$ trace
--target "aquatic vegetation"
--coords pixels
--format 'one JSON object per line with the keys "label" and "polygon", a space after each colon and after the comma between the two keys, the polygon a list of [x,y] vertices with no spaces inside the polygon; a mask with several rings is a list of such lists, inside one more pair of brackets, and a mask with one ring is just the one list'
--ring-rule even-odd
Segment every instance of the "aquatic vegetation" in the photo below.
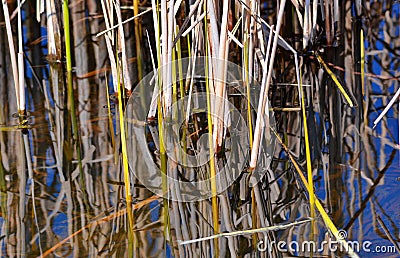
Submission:
{"label": "aquatic vegetation", "polygon": [[[398,160],[400,122],[398,102],[400,94],[399,83],[400,5],[399,1],[312,1],[206,0],[96,1],[54,0],[30,2],[17,0],[2,2],[0,16],[0,192],[1,256],[120,257],[242,257],[331,256],[370,257],[372,252],[353,244],[371,241],[373,247],[382,246],[392,255],[399,251],[398,204]],[[335,249],[321,244],[331,240],[339,246]],[[316,248],[300,248],[315,242]]]}

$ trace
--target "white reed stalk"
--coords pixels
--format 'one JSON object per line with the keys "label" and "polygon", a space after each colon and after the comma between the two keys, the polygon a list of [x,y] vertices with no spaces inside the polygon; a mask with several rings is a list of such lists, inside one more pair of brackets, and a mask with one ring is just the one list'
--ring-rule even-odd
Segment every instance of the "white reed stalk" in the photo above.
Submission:
{"label": "white reed stalk", "polygon": [[36,18],[39,23],[40,23],[41,18],[41,14],[45,12],[45,1],[43,0],[37,0],[36,3],[37,4],[36,7],[36,16],[37,14]]}
{"label": "white reed stalk", "polygon": [[400,95],[400,87],[395,94],[394,96],[389,103],[385,108],[381,114],[377,117],[373,123],[373,128],[377,127],[376,126],[386,114],[393,105],[396,102]]}
{"label": "white reed stalk", "polygon": [[[172,54],[173,50],[172,52],[173,45],[172,45],[175,28],[174,6],[174,0],[169,0],[168,17],[168,29],[167,33],[168,39],[167,45],[167,73],[166,80],[167,78],[166,85],[167,89],[166,94],[166,108],[165,110],[167,114],[170,109],[171,109],[172,105]],[[164,67],[166,64],[163,64]]]}
{"label": "white reed stalk", "polygon": [[18,43],[19,45],[18,50],[18,67],[19,81],[18,79],[19,85],[19,103],[18,110],[21,111],[25,111],[25,85],[24,68],[23,47],[23,42],[22,25],[21,8],[21,4],[20,0],[18,0],[18,7],[19,5],[18,14]]}
{"label": "white reed stalk", "polygon": [[[253,150],[256,149],[255,155],[258,155],[259,146],[261,141],[261,137],[265,126],[265,123],[263,119],[264,113],[266,114],[268,119],[269,113],[268,106],[264,101],[264,97],[269,93],[264,91],[266,91],[266,84],[269,69],[263,69],[263,75],[261,84],[261,88],[258,105],[257,113],[256,126],[254,134],[253,146],[252,151],[252,156],[253,154]],[[267,48],[265,57],[263,61],[263,67],[267,67],[268,63],[271,59],[269,58],[272,40],[272,33],[274,26],[271,26],[270,34],[269,36]],[[267,128],[267,132],[269,131]],[[276,33],[275,36],[276,38]]]}
{"label": "white reed stalk", "polygon": [[175,2],[174,7],[174,17],[176,17],[176,15],[179,9],[182,2],[182,0],[179,0]]}
{"label": "white reed stalk", "polygon": [[182,240],[178,240],[178,244],[181,245],[185,245],[200,242],[214,239],[222,237],[229,237],[240,236],[259,233],[263,232],[274,231],[282,230],[299,225],[305,223],[312,221],[312,219],[304,219],[306,220],[296,221],[291,223],[279,225],[260,228],[254,229],[243,230],[239,231],[227,232],[221,233],[206,237],[183,241]]}
{"label": "white reed stalk", "polygon": [[[112,40],[113,36],[112,34],[112,30],[107,30],[105,37],[105,40],[109,58],[111,66],[111,71],[113,79],[113,86],[114,92],[118,92],[118,75],[116,62],[113,49],[112,46]],[[111,20],[109,16],[109,11],[104,2],[104,0],[101,0],[101,5],[103,10],[104,20],[105,20],[106,28],[111,28],[110,22]]]}
{"label": "white reed stalk", "polygon": [[162,81],[163,103],[164,111],[166,107],[166,102],[169,102],[165,99],[165,95],[167,95],[167,67],[166,65],[168,61],[168,21],[167,4],[167,0],[161,0],[161,18],[160,16],[161,22],[161,53]]}
{"label": "white reed stalk", "polygon": [[[249,63],[248,72],[250,77],[249,80],[250,85],[253,81],[253,75],[254,55],[254,46],[255,42],[253,34],[254,36],[255,34],[255,20],[253,16],[251,14],[250,17],[250,24],[249,43],[249,53],[248,51],[249,59]],[[255,9],[256,1],[252,0],[254,1],[251,1],[251,10],[247,10],[251,13],[251,12],[255,12]],[[245,5],[243,5],[244,10],[245,9]],[[250,96],[247,97],[250,98]]]}
{"label": "white reed stalk", "polygon": [[[262,127],[267,126],[267,130],[269,131],[269,124],[264,125],[263,121],[260,121],[263,117],[268,95],[269,86],[271,81],[276,50],[278,43],[278,37],[282,22],[286,1],[287,0],[282,0],[281,3],[278,15],[276,31],[273,44],[269,65],[268,74],[266,80],[265,88],[264,93],[262,97],[262,101],[259,102],[259,112],[257,116],[256,128],[254,137],[253,148],[251,152],[250,169],[253,170],[256,166],[258,158],[259,147],[260,145],[262,133]],[[267,111],[266,116],[267,114],[267,118],[269,114]],[[272,29],[271,32],[272,34]]]}
{"label": "white reed stalk", "polygon": [[153,9],[151,8],[147,8],[146,10],[142,12],[137,15],[130,18],[129,18],[121,23],[118,23],[118,24],[111,27],[107,27],[107,29],[97,34],[96,33],[96,37],[102,36],[103,35],[108,32],[117,28],[121,25],[125,24],[136,19],[149,12]]}
{"label": "white reed stalk", "polygon": [[124,31],[122,23],[121,11],[119,3],[113,1],[114,5],[118,23],[120,24],[118,28],[118,48],[121,53],[122,57],[121,56],[122,69],[123,73],[122,73],[124,85],[125,89],[130,90],[128,91],[132,90],[131,80],[130,78],[128,66],[128,59],[126,55],[126,49]]}
{"label": "white reed stalk", "polygon": [[9,45],[9,49],[10,55],[13,74],[15,90],[16,92],[17,106],[19,110],[20,105],[19,96],[19,84],[18,67],[16,59],[14,44],[13,39],[11,26],[9,13],[7,3],[8,2],[3,0],[3,6],[4,18],[5,22],[8,41]]}
{"label": "white reed stalk", "polygon": [[[158,60],[160,60],[160,56],[159,55],[160,51],[160,47],[159,34],[160,36],[159,27],[159,22],[157,14],[157,7],[155,1],[156,0],[152,0],[151,3],[152,3],[152,7],[153,13],[152,11],[153,17],[153,21],[155,34],[156,40],[157,59]],[[160,65],[159,63],[158,65]]]}
{"label": "white reed stalk", "polygon": [[40,21],[40,7],[41,3],[40,5],[41,0],[36,0],[36,16],[37,14],[36,18],[39,23]]}
{"label": "white reed stalk", "polygon": [[[300,25],[303,29],[303,16],[300,11],[300,7],[298,1],[296,0],[291,0],[293,4],[294,8],[295,7],[299,22]],[[319,3],[317,1],[313,1],[317,4]]]}
{"label": "white reed stalk", "polygon": [[235,34],[233,34],[229,31],[228,30],[228,35],[230,39],[236,43],[240,48],[244,48],[243,44],[233,35]]}
{"label": "white reed stalk", "polygon": [[[153,90],[152,100],[150,106],[150,107],[147,118],[153,118],[156,116],[157,108],[157,100],[159,92],[158,81],[158,73],[156,67],[154,58],[150,41],[149,35],[147,30],[146,29],[146,34],[150,51],[151,58],[152,60],[153,70],[155,81],[155,86]],[[159,146],[157,146],[157,149],[159,149]]]}
{"label": "white reed stalk", "polygon": [[215,64],[210,68],[215,67],[216,67],[215,60],[217,56],[218,58],[219,48],[219,35],[218,31],[219,31],[217,22],[213,0],[208,0],[207,4],[209,19],[210,17],[210,26],[209,35],[210,39],[209,41],[211,50],[210,53],[213,58],[212,62]]}
{"label": "white reed stalk", "polygon": [[202,23],[202,21],[206,14],[206,12],[203,13],[203,14],[199,16],[196,20],[186,31],[182,33],[182,37],[186,37],[188,33],[192,31],[193,28],[197,26],[201,21]]}
{"label": "white reed stalk", "polygon": [[55,37],[54,37],[57,30],[56,29],[54,25],[55,23],[55,17],[53,14],[53,12],[52,1],[46,1],[46,9],[47,23],[48,39],[48,53],[51,55],[56,55],[56,48]]}
{"label": "white reed stalk", "polygon": [[313,5],[312,18],[311,35],[311,38],[315,38],[317,36],[315,35],[317,22],[318,12],[318,3],[319,5],[318,1],[313,1]]}
{"label": "white reed stalk", "polygon": [[229,1],[225,0],[223,4],[223,14],[221,22],[221,30],[219,46],[219,53],[218,57],[217,64],[216,78],[217,80],[215,84],[216,98],[217,103],[215,103],[215,114],[217,115],[218,119],[215,120],[215,125],[213,128],[213,141],[215,145],[214,147],[216,148],[222,144],[223,132],[223,127],[224,107],[223,103],[219,100],[223,99],[225,94],[225,82],[227,59],[227,49],[229,49],[229,42],[227,41],[228,29],[227,25],[228,17]]}
{"label": "white reed stalk", "polygon": [[306,0],[305,5],[304,19],[303,36],[303,48],[307,47],[309,39],[310,39],[310,33],[311,21],[310,23],[311,18],[310,9],[310,4],[311,6],[310,0]]}

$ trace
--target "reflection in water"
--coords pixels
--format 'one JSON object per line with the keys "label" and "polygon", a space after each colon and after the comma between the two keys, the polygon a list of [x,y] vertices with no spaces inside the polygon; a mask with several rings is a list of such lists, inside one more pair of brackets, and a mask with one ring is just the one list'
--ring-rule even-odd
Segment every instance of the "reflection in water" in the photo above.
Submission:
{"label": "reflection in water", "polygon": [[[133,240],[128,238],[129,227],[119,142],[118,102],[112,86],[107,95],[106,84],[115,86],[117,79],[111,76],[106,40],[92,36],[105,29],[100,3],[93,1],[75,1],[70,5],[73,28],[74,68],[73,82],[78,128],[73,128],[65,76],[61,20],[59,3],[46,1],[47,20],[26,19],[24,23],[26,56],[27,109],[30,113],[28,119],[32,127],[26,134],[16,128],[19,120],[13,116],[17,107],[5,26],[0,26],[0,192],[1,257],[27,256],[92,257],[126,257],[134,253],[136,257],[210,257],[214,256],[215,242],[207,240],[181,246],[179,242],[213,235],[212,201],[208,199],[192,202],[166,201],[149,191],[137,177],[130,182],[133,192]],[[319,26],[323,27],[325,18],[333,21],[334,26],[320,29],[313,46],[303,52],[294,11],[286,17],[282,34],[302,55],[302,73],[305,90],[315,191],[336,226],[346,231],[348,240],[372,241],[372,247],[399,245],[400,200],[398,119],[399,107],[395,105],[375,129],[371,128],[374,120],[388,103],[399,86],[399,3],[395,1],[363,1],[362,8],[353,1],[324,1],[330,4],[316,6],[325,17],[317,16]],[[229,232],[289,223],[310,217],[308,194],[283,148],[277,144],[270,167],[266,149],[260,153],[259,167],[266,173],[259,183],[250,189],[248,171],[238,171],[235,183],[218,196],[220,232]],[[303,125],[297,90],[291,83],[295,83],[294,62],[286,50],[279,47],[273,84],[269,90],[278,132],[302,168],[306,168]],[[260,241],[310,241],[311,222],[286,229],[232,237],[223,237],[218,240],[220,256],[259,257],[278,257],[284,255],[275,245],[264,253],[254,249]],[[157,142],[149,127],[145,141],[132,141],[133,131],[127,131],[131,146],[130,161],[131,170],[145,170],[150,161],[141,159],[140,151],[152,151],[154,164],[160,164]],[[134,24],[125,25],[126,52],[125,65],[129,66],[130,84],[138,83]],[[324,61],[337,75],[358,107],[353,109],[347,106],[332,80],[309,51],[319,50]],[[172,178],[189,181],[207,177],[209,166],[186,173],[170,160],[167,171]],[[265,1],[260,14],[271,23],[275,19],[276,1]],[[315,240],[321,242],[330,238],[322,219],[318,216]],[[143,29],[147,29],[152,39],[156,38],[150,12],[142,17]],[[246,113],[247,107],[234,90],[228,92],[236,108]],[[360,29],[365,34],[365,81],[362,76]],[[186,133],[194,135],[201,130],[209,130],[194,123]],[[193,144],[192,153],[207,145],[187,137]],[[147,44],[143,49],[142,59],[152,60]],[[25,4],[22,11],[35,17],[35,11]],[[178,199],[181,189],[171,187],[170,194]],[[238,61],[237,49],[231,48],[230,58]],[[154,71],[149,60],[143,67],[145,72]],[[299,250],[291,255],[310,256],[309,252]],[[133,16],[130,9],[122,13],[124,19]],[[196,85],[195,91],[204,92],[204,85]],[[360,257],[376,256],[361,250]],[[50,25],[55,33],[46,35]],[[327,12],[341,17],[328,17]],[[152,5],[144,1],[142,8]],[[5,23],[1,12],[0,25]],[[318,253],[329,255],[326,249]]]}

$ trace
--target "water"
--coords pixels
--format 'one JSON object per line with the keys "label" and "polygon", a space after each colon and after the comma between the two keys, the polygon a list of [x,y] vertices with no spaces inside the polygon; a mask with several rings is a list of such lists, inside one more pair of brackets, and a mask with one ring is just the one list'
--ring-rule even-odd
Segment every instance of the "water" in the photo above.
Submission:
{"label": "water", "polygon": [[[24,23],[25,50],[30,62],[26,61],[27,106],[31,127],[26,134],[15,128],[19,120],[12,115],[17,111],[4,26],[0,26],[0,112],[0,228],[1,257],[128,257],[135,253],[136,257],[214,257],[216,248],[214,240],[207,240],[185,245],[180,242],[214,235],[211,199],[186,202],[165,201],[146,188],[146,184],[135,176],[139,170],[141,175],[153,176],[147,165],[161,164],[155,137],[142,118],[140,125],[147,130],[140,141],[134,141],[132,128],[127,132],[131,185],[133,197],[133,217],[128,216],[123,173],[118,112],[118,100],[115,96],[104,39],[88,37],[85,33],[101,31],[105,24],[88,18],[90,12],[80,5],[71,23],[82,29],[82,34],[76,33],[74,71],[75,99],[79,138],[73,138],[73,125],[67,95],[61,56],[48,55],[46,25],[28,20]],[[358,103],[358,108],[347,107],[335,86],[313,57],[304,52],[303,82],[305,87],[315,192],[329,216],[346,239],[359,245],[353,247],[361,257],[398,257],[399,253],[392,247],[399,246],[400,197],[399,104],[395,104],[376,128],[372,129],[373,123],[399,87],[399,2],[383,1],[382,6],[375,1],[366,17],[355,21],[354,8],[346,12],[343,52],[343,58],[339,58],[339,48],[326,46],[323,38],[317,47],[325,49],[322,57],[339,76]],[[218,198],[220,232],[232,232],[255,228],[286,224],[307,219],[310,215],[308,193],[287,153],[277,144],[273,156],[272,165],[268,166],[267,150],[262,150],[258,168],[266,174],[254,190],[248,185],[250,174],[245,170],[232,172],[237,178]],[[335,241],[330,235],[318,211],[316,237],[310,237],[311,223],[307,222],[282,230],[218,238],[220,256],[257,257],[275,257],[288,255],[311,256],[309,250],[300,250],[302,245],[311,241],[319,248],[323,241]],[[276,127],[298,164],[306,171],[303,124],[300,112],[275,110]],[[296,108],[300,106],[296,86],[280,85],[292,81],[294,72],[277,70],[271,90],[272,108]],[[354,32],[358,25],[364,29],[366,53],[366,96],[360,90],[358,50],[353,44],[358,39]],[[209,166],[198,169],[175,168],[173,162],[168,162],[169,173],[185,182],[208,178]],[[205,136],[209,133],[202,112],[198,126],[191,117],[189,134],[200,132],[189,152],[195,153],[205,146],[209,149]],[[128,48],[128,62],[132,67],[132,84],[137,79],[134,47]],[[280,49],[278,66],[293,67],[293,62],[284,49]],[[245,115],[247,107],[242,99],[233,97],[229,100]],[[142,51],[146,61],[145,72],[152,72],[147,44]],[[150,16],[143,20],[151,38],[155,38]],[[226,164],[230,145],[227,139],[227,150],[218,158],[219,165]],[[137,103],[132,109],[137,113],[142,102],[131,99],[129,103]],[[329,255],[329,247],[323,246],[317,253]],[[163,192],[161,176],[157,185],[159,194]],[[206,86],[200,83],[194,87],[203,92]],[[295,36],[287,35],[291,43],[296,44]],[[133,44],[133,35],[127,35],[127,41]],[[152,155],[150,161],[144,158],[144,152]],[[134,237],[130,239],[131,218]],[[336,252],[336,255],[346,257],[345,252]],[[246,150],[239,159],[248,158]],[[263,250],[268,241],[271,250]],[[146,100],[145,109],[149,106],[151,98]],[[180,194],[175,190],[170,192],[171,196]],[[110,84],[107,98],[106,83]],[[109,114],[108,99],[112,105]],[[237,91],[232,90],[229,94],[236,95]],[[41,37],[40,43],[33,41]],[[230,58],[234,59],[236,49]],[[188,196],[197,195],[191,191]]]}

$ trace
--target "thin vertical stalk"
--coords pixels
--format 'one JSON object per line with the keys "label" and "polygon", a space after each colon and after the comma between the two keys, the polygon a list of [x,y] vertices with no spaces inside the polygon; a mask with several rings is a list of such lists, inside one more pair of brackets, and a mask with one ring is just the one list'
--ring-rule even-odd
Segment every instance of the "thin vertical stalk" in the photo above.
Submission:
{"label": "thin vertical stalk", "polygon": [[365,80],[364,82],[365,74],[365,53],[364,38],[364,34],[362,28],[360,31],[360,47],[361,65],[361,85],[363,98],[365,95]]}
{"label": "thin vertical stalk", "polygon": [[[252,75],[250,71],[252,67],[254,49],[253,51],[253,45],[251,29],[251,24],[253,19],[249,12],[244,11],[246,10],[242,6],[242,13],[247,13],[243,23],[244,32],[243,33],[244,46],[243,53],[243,60],[244,82],[246,90],[247,118],[247,122],[249,129],[249,135],[250,151],[252,150],[253,144],[253,125],[251,99],[251,95]],[[257,228],[257,203],[255,199],[255,187],[253,186],[251,190],[251,218],[252,228],[255,229]],[[256,250],[258,241],[257,234],[252,234],[252,242],[254,250]],[[249,178],[252,177],[250,173]],[[248,4],[248,2],[245,3]]]}
{"label": "thin vertical stalk", "polygon": [[[261,127],[264,126],[261,120],[266,109],[265,108],[270,84],[272,76],[273,69],[278,41],[279,32],[282,24],[283,16],[286,3],[286,0],[282,0],[280,5],[277,22],[276,31],[274,38],[268,70],[268,72],[265,84],[265,90],[261,101],[259,102],[259,111],[256,124],[253,148],[251,154],[250,166],[250,170],[254,170],[258,159],[258,155],[259,147],[261,139]],[[269,126],[267,123],[267,131],[269,131]],[[267,112],[267,119],[269,114]],[[272,28],[270,31],[272,32]],[[261,104],[261,110],[260,108]]]}
{"label": "thin vertical stalk", "polygon": [[[213,135],[211,132],[213,132],[213,127],[212,120],[210,90],[208,78],[209,66],[208,68],[207,54],[206,56],[205,69],[205,73],[206,77],[205,79],[206,87],[207,105],[207,109],[208,135],[209,145],[210,159],[209,163],[210,169],[210,174],[212,197],[212,212],[213,222],[214,234],[219,234],[219,212],[217,195],[216,174],[216,166],[215,159]],[[218,239],[214,239],[214,251],[215,257],[219,257],[219,246]]]}
{"label": "thin vertical stalk", "polygon": [[73,139],[76,145],[76,149],[78,158],[78,163],[80,174],[81,185],[84,186],[84,177],[83,173],[81,152],[80,143],[78,132],[78,124],[75,109],[74,97],[72,75],[72,61],[71,46],[71,42],[69,22],[70,18],[69,17],[68,0],[63,0],[63,12],[64,28],[65,44],[66,58],[67,80],[68,102],[68,108],[71,115],[71,118],[73,130]]}
{"label": "thin vertical stalk", "polygon": [[[118,39],[117,44],[118,54],[121,54],[121,61],[120,59],[122,72],[123,78],[122,76],[123,84],[124,88],[128,90],[126,91],[131,91],[132,89],[131,79],[130,78],[128,66],[128,59],[126,54],[125,37],[121,13],[120,3],[118,2],[113,1],[114,6],[117,19],[118,23],[118,32],[117,37]],[[125,94],[125,90],[124,93],[122,94]]]}
{"label": "thin vertical stalk", "polygon": [[[182,52],[180,39],[179,38],[176,44],[176,49],[178,60],[178,64],[179,82],[180,97],[182,100],[185,96],[185,93],[183,77],[182,57]],[[185,128],[182,133],[182,137],[183,153],[187,153],[187,128]],[[182,117],[185,117],[185,109],[183,108],[182,107],[181,112]],[[183,159],[183,164],[187,164],[186,157],[186,155],[183,155],[184,161]],[[176,31],[180,30],[179,29],[177,25],[176,27]]]}
{"label": "thin vertical stalk", "polygon": [[26,115],[25,108],[25,79],[23,52],[23,42],[22,25],[21,8],[21,4],[20,0],[18,0],[18,69],[19,81],[18,79],[19,87],[19,103],[18,110],[20,118],[20,123],[24,120]]}
{"label": "thin vertical stalk", "polygon": [[[141,37],[139,19],[135,19],[134,21],[135,29],[136,53],[137,61],[138,81],[140,81],[143,77],[143,69],[141,49]],[[137,16],[139,13],[139,0],[134,0],[133,2],[133,6],[134,16]]]}
{"label": "thin vertical stalk", "polygon": [[[258,156],[258,151],[261,140],[262,132],[262,128],[266,125],[262,125],[263,121],[262,116],[264,115],[265,105],[264,100],[266,103],[266,97],[265,97],[268,93],[264,92],[266,91],[266,80],[268,72],[268,70],[264,70],[261,84],[261,88],[257,110],[258,115],[256,121],[256,127],[254,133],[254,137],[251,150],[251,155],[253,155],[254,148],[258,150],[255,152]],[[270,31],[264,63],[263,67],[267,67],[270,60],[269,57],[270,49],[271,45],[274,25],[272,25]],[[250,171],[252,171],[255,167],[252,170],[251,164],[250,162]],[[269,113],[265,114],[269,116]]]}
{"label": "thin vertical stalk", "polygon": [[113,82],[114,92],[118,92],[117,84],[117,68],[116,61],[114,55],[113,48],[112,50],[113,40],[112,42],[113,36],[113,30],[110,30],[111,26],[112,18],[110,18],[109,11],[106,5],[103,0],[101,0],[101,4],[103,12],[105,22],[107,30],[109,30],[105,35],[105,41],[107,49],[110,62],[112,78],[113,78]]}
{"label": "thin vertical stalk", "polygon": [[[306,157],[307,174],[308,180],[309,197],[310,207],[310,217],[313,219],[315,218],[315,198],[314,191],[313,176],[312,169],[311,156],[311,152],[309,142],[309,135],[308,130],[307,119],[305,103],[305,96],[303,90],[302,80],[300,79],[300,92],[302,111],[303,120],[304,134],[305,139]],[[311,226],[311,232],[312,240],[315,233],[315,221],[313,220]]]}
{"label": "thin vertical stalk", "polygon": [[153,20],[155,35],[156,46],[157,56],[158,66],[160,66],[161,62],[161,55],[160,50],[161,52],[160,45],[160,34],[159,23],[159,19],[158,6],[159,8],[158,0],[156,4],[155,0],[152,0],[152,6]]}
{"label": "thin vertical stalk", "polygon": [[123,170],[125,190],[126,200],[128,219],[128,253],[133,255],[134,245],[134,240],[133,227],[134,223],[132,209],[132,196],[131,191],[129,169],[127,152],[126,137],[124,117],[123,102],[122,93],[124,90],[121,84],[119,72],[120,70],[119,60],[117,60],[118,65],[117,67],[118,77],[117,82],[118,80],[118,91],[119,89],[118,99],[120,130],[120,136],[122,151],[122,156]]}
{"label": "thin vertical stalk", "polygon": [[[215,92],[218,99],[223,99],[225,96],[226,87],[225,82],[227,61],[227,51],[229,48],[229,41],[227,40],[229,3],[229,0],[224,0],[223,3],[223,10],[221,24],[221,30],[218,55],[216,76],[217,80],[215,84]],[[215,113],[218,117],[215,122],[213,133],[214,142],[216,150],[222,145],[222,140],[224,128],[223,127],[223,123],[224,119],[220,120],[223,116],[224,112],[224,104],[217,100],[219,102],[215,104]]]}
{"label": "thin vertical stalk", "polygon": [[[163,93],[165,93],[167,98],[166,105],[167,109],[164,111],[168,111],[172,106],[172,86],[171,88],[172,80],[172,64],[171,66],[172,59],[173,37],[175,29],[174,4],[175,0],[169,0],[168,23],[168,28],[167,33],[168,37],[168,41],[162,44],[167,43],[167,74],[167,78],[166,76],[167,81],[162,83],[166,83],[167,91]],[[166,64],[164,63],[163,64],[164,67]],[[163,33],[164,35],[164,30]]]}
{"label": "thin vertical stalk", "polygon": [[20,104],[19,95],[20,97],[19,90],[19,81],[18,68],[17,61],[15,53],[14,43],[13,39],[11,26],[11,22],[8,9],[7,1],[3,1],[3,9],[4,17],[6,28],[7,36],[9,45],[9,49],[11,61],[13,76],[14,80],[14,84],[16,95],[17,104],[17,108],[20,109]]}
{"label": "thin vertical stalk", "polygon": [[[167,160],[167,156],[166,154],[165,143],[163,125],[163,115],[161,99],[161,93],[157,97],[157,102],[158,112],[157,110],[158,118],[159,137],[160,147],[161,171],[162,181],[163,203],[163,214],[164,236],[164,250],[167,251],[167,241],[170,237],[169,209],[168,194],[168,187]],[[161,92],[161,87],[159,87],[159,88]]]}
{"label": "thin vertical stalk", "polygon": [[[160,31],[158,20],[161,24],[161,31],[162,45],[160,48],[160,36],[156,34],[157,40],[157,53],[159,66],[157,72],[158,86],[159,92],[157,100],[157,108],[159,135],[162,181],[163,203],[163,214],[164,236],[164,250],[167,251],[167,242],[171,235],[170,230],[168,188],[167,154],[166,154],[163,122],[166,114],[167,108],[171,106],[171,95],[171,89],[169,84],[167,83],[168,79],[167,73],[169,65],[168,62],[168,25],[167,0],[161,0],[161,17],[158,16],[157,9],[153,10],[153,18],[157,17],[155,25],[155,30],[159,35]],[[152,1],[153,8],[155,8],[156,6],[154,1]],[[170,16],[174,12],[170,9]],[[157,1],[157,8],[159,6]]]}
{"label": "thin vertical stalk", "polygon": [[168,84],[168,48],[168,19],[167,4],[167,0],[161,0],[161,38],[162,42],[161,49],[161,59],[162,79],[162,83],[163,95],[162,93],[163,101],[162,100],[163,107],[163,111],[166,112],[167,108],[170,104],[171,100],[168,98],[171,96],[170,92],[170,88]]}
{"label": "thin vertical stalk", "polygon": [[[205,49],[206,53],[205,58],[205,82],[206,86],[207,106],[207,112],[208,134],[210,161],[209,160],[210,171],[210,175],[212,198],[212,212],[213,222],[214,234],[219,234],[219,211],[217,195],[216,174],[215,150],[214,145],[213,131],[211,103],[211,94],[209,82],[209,67],[208,58],[209,42],[207,33],[205,33],[205,41],[206,45]],[[219,244],[218,239],[214,239],[214,253],[215,257],[219,257]],[[205,17],[204,20],[205,28],[208,28],[207,17]],[[204,5],[205,10],[207,10],[207,3],[205,0]]]}

